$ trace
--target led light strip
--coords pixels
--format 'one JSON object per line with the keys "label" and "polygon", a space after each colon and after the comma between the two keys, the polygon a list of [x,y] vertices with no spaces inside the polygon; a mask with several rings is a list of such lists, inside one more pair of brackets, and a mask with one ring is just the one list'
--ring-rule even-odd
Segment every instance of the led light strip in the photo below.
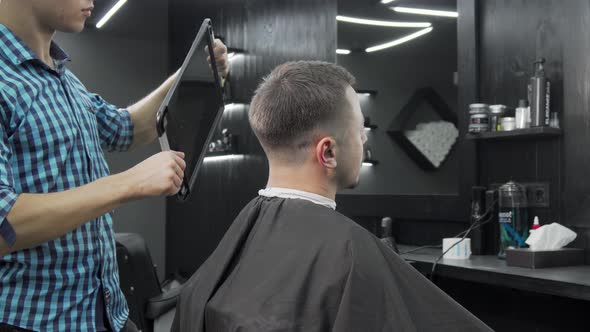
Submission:
{"label": "led light strip", "polygon": [[244,155],[235,155],[231,154],[233,155],[225,155],[217,156],[205,157],[203,160],[203,162],[210,162],[227,160],[240,159],[244,157]]}
{"label": "led light strip", "polygon": [[358,24],[374,26],[391,27],[416,28],[421,28],[430,27],[432,23],[426,22],[406,22],[386,21],[382,21],[367,19],[358,18],[343,16],[336,16],[337,21]]}
{"label": "led light strip", "polygon": [[236,103],[232,103],[224,106],[224,111],[227,112],[234,112],[232,111],[238,110],[245,109],[246,105],[247,104]]}
{"label": "led light strip", "polygon": [[432,31],[434,29],[431,27],[428,28],[420,30],[419,31],[401,38],[395,40],[387,43],[382,44],[367,48],[365,51],[369,53],[381,50],[395,46],[406,42],[419,37],[428,33]]}
{"label": "led light strip", "polygon": [[400,13],[405,13],[423,15],[431,16],[454,17],[454,18],[458,17],[458,12],[448,11],[436,10],[422,9],[418,8],[402,7],[391,7],[390,9]]}
{"label": "led light strip", "polygon": [[114,14],[128,1],[126,0],[119,0],[106,14],[96,25],[96,28],[100,29],[101,28],[105,25]]}

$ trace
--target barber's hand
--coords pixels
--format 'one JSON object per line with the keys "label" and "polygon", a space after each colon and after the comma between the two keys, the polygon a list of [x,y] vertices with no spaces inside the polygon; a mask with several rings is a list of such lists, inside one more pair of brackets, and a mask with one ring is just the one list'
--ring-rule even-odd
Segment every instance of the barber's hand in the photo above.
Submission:
{"label": "barber's hand", "polygon": [[[221,40],[215,39],[213,47],[213,51],[215,58],[216,65],[219,72],[223,78],[227,78],[229,71],[229,66],[230,64],[228,58],[228,51],[226,47]],[[209,55],[208,60],[209,64],[211,63]]]}
{"label": "barber's hand", "polygon": [[122,173],[124,181],[128,181],[132,198],[141,198],[153,196],[170,195],[176,194],[180,189],[184,175],[186,164],[184,160],[184,153],[173,151],[165,151],[154,155],[125,172]]}

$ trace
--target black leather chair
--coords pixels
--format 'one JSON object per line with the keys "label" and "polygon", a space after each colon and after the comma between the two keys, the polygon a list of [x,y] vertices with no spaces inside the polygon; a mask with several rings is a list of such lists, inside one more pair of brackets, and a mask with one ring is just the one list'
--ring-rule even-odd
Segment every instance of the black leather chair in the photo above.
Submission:
{"label": "black leather chair", "polygon": [[121,287],[126,298],[130,312],[129,317],[137,326],[140,331],[145,332],[153,332],[155,322],[164,315],[175,309],[177,299],[182,289],[182,286],[174,287],[164,292],[162,286],[170,282],[168,281],[161,284],[156,273],[156,268],[152,261],[149,251],[144,240],[140,235],[131,233],[116,233],[116,249],[120,280]]}

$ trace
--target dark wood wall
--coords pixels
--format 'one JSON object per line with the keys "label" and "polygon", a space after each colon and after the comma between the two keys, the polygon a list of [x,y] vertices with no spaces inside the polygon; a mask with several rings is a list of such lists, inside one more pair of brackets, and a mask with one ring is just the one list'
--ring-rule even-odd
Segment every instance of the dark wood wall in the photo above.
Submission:
{"label": "dark wood wall", "polygon": [[[590,180],[585,177],[590,160],[590,149],[585,145],[590,139],[590,43],[587,32],[590,25],[590,2],[578,0],[458,0],[458,39],[459,101],[461,138],[458,148],[463,172],[459,180],[460,195],[348,195],[338,197],[339,209],[375,233],[375,221],[386,214],[399,219],[396,232],[404,243],[422,244],[439,242],[441,237],[455,234],[467,226],[471,185],[478,184],[487,186],[512,180],[523,182],[549,182],[551,186],[551,208],[534,210],[545,222],[558,221],[574,229],[579,235],[575,246],[590,247]],[[234,99],[247,102],[261,77],[275,65],[290,59],[319,59],[334,61],[336,44],[336,0],[258,0],[234,1],[222,0],[208,4],[185,0],[172,0],[170,4],[170,70],[179,66],[203,17],[213,17],[216,34],[222,35],[229,46],[245,49],[249,53],[233,65]],[[239,145],[245,159],[205,164],[199,176],[197,189],[189,202],[183,204],[169,198],[167,205],[167,273],[178,272],[189,276],[212,252],[237,213],[265,184],[267,172],[266,160],[247,124],[246,109],[225,114],[222,125],[240,136]],[[542,56],[548,59],[547,72],[553,83],[553,108],[559,110],[563,137],[530,141],[474,142],[463,139],[467,126],[467,104],[477,101],[515,106],[519,98],[526,98],[526,83],[532,72],[532,60]],[[444,280],[438,284],[479,317],[498,330],[541,331],[557,331],[570,316],[561,311],[579,312],[580,302],[475,284]]]}
{"label": "dark wood wall", "polygon": [[[378,160],[379,164],[373,167],[364,167],[360,174],[360,184],[353,190],[345,190],[341,194],[366,195],[422,195],[441,194],[456,195],[459,191],[459,165],[460,153],[453,149],[441,166],[434,171],[421,168],[386,131],[418,89],[430,86],[443,99],[453,112],[457,112],[458,90],[453,81],[453,75],[457,70],[457,21],[453,19],[440,19],[433,22],[434,30],[430,33],[406,43],[374,53],[354,52],[348,55],[337,55],[337,63],[351,72],[356,78],[356,89],[374,89],[378,93],[373,96],[363,96],[359,98],[362,111],[378,128],[367,132],[368,139],[366,146],[371,149],[373,158]],[[348,48],[355,43],[365,47],[396,38],[395,32],[402,35],[410,33],[405,29],[377,28],[352,24],[338,23],[339,48]],[[355,3],[365,4],[368,9],[339,7],[339,15],[379,18],[378,13],[391,20],[398,19],[393,13],[382,13],[384,8],[366,0],[356,0]],[[405,128],[412,129],[419,123],[441,120],[441,118],[428,103],[422,103],[412,114]],[[412,18],[405,15],[399,18]]]}
{"label": "dark wood wall", "polygon": [[534,209],[533,213],[541,218],[542,223],[559,222],[572,228],[580,234],[575,246],[588,248],[590,229],[590,180],[586,177],[590,163],[590,150],[586,147],[590,139],[590,40],[587,32],[590,25],[590,1],[532,0],[480,0],[480,85],[481,100],[488,103],[500,103],[515,107],[520,99],[526,99],[527,83],[533,72],[533,60],[542,57],[547,59],[545,70],[552,83],[552,109],[558,111],[564,133],[562,137],[546,139],[481,142],[478,147],[479,157],[480,183],[485,186],[512,180],[520,182],[550,182],[550,208]]}
{"label": "dark wood wall", "polygon": [[[246,54],[235,59],[232,63],[231,81],[232,85],[232,101],[248,103],[262,77],[278,64],[291,60],[314,59],[335,62],[337,0],[291,0],[201,1],[171,0],[170,5],[170,65],[171,71],[179,67],[203,18],[208,17],[212,18],[216,35],[221,36],[229,47],[245,50]],[[241,159],[209,162],[204,164],[198,176],[196,188],[188,202],[181,203],[172,198],[167,200],[166,254],[167,274],[178,272],[188,276],[198,268],[216,247],[219,241],[237,214],[266,184],[268,169],[266,158],[250,128],[247,119],[247,106],[225,113],[220,128],[227,128],[238,137],[238,152],[246,156]]]}
{"label": "dark wood wall", "polygon": [[[551,186],[551,208],[533,210],[545,222],[558,221],[573,228],[580,234],[576,246],[588,247],[590,242],[590,180],[584,177],[590,156],[590,150],[584,145],[590,138],[590,85],[587,77],[590,70],[590,41],[585,33],[590,21],[590,3],[586,1],[530,0],[458,0],[458,9],[461,14],[458,20],[459,112],[466,112],[468,103],[479,101],[515,106],[518,100],[526,97],[526,83],[532,72],[532,61],[538,57],[548,58],[546,70],[553,83],[552,107],[559,111],[564,134],[561,138],[477,143],[477,155],[474,151],[474,143],[461,139],[459,145],[464,173],[460,178],[460,195],[362,195],[340,196],[338,202],[342,212],[361,219],[368,225],[386,215],[399,218],[405,243],[427,243],[465,228],[469,208],[469,186],[478,183],[485,186],[510,180],[525,182],[549,182]],[[290,59],[319,59],[334,61],[336,44],[336,1],[278,1],[266,0],[202,2],[175,0],[170,2],[170,70],[179,66],[203,17],[213,17],[216,34],[223,36],[228,46],[247,50],[248,54],[234,63],[232,78],[234,100],[247,102],[261,77],[275,65]],[[247,125],[245,109],[226,114],[222,125],[240,136],[240,149],[248,156],[243,159],[206,164],[201,171],[197,191],[189,202],[181,204],[172,199],[168,200],[167,219],[167,242],[168,272],[179,270],[189,274],[209,255],[241,207],[248,202],[265,183],[267,170],[266,159]],[[460,115],[460,127],[466,129],[467,117]]]}
{"label": "dark wood wall", "polygon": [[[588,33],[590,22],[590,2],[579,0],[566,1],[556,0],[478,0],[478,22],[474,31],[459,31],[459,33],[475,33],[478,43],[479,77],[474,83],[480,96],[474,95],[473,101],[481,101],[492,104],[499,103],[514,107],[520,99],[526,99],[527,83],[533,71],[532,61],[542,56],[547,59],[546,71],[552,82],[552,108],[560,113],[560,121],[564,132],[562,137],[528,140],[487,141],[477,143],[477,183],[486,186],[511,180],[522,182],[550,182],[550,208],[536,208],[531,211],[545,222],[559,222],[575,230],[579,234],[574,246],[586,248],[590,247],[590,182],[586,176],[590,160],[590,150],[585,145],[590,139],[590,41]],[[440,280],[437,285],[497,331],[587,331],[584,313],[589,309],[587,302],[453,280]]]}
{"label": "dark wood wall", "polygon": [[420,245],[440,243],[442,238],[453,236],[469,227],[471,188],[477,183],[478,175],[475,145],[473,141],[465,139],[469,120],[467,109],[468,105],[479,98],[478,84],[479,80],[478,51],[478,0],[457,0],[457,7],[459,14],[457,21],[457,69],[459,77],[457,107],[459,138],[453,153],[458,155],[460,171],[457,179],[458,187],[458,194],[419,194],[339,195],[337,196],[338,208],[341,212],[351,217],[356,221],[362,220],[362,224],[369,229],[374,229],[377,222],[386,215],[395,218],[394,234],[399,243]]}

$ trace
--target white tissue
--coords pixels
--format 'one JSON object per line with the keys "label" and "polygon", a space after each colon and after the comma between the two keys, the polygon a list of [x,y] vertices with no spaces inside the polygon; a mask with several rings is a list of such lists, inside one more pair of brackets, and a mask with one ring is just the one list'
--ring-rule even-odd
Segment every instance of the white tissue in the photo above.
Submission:
{"label": "white tissue", "polygon": [[542,226],[531,233],[526,242],[533,251],[554,250],[560,249],[573,241],[577,236],[577,234],[571,230],[557,223],[554,223]]}

